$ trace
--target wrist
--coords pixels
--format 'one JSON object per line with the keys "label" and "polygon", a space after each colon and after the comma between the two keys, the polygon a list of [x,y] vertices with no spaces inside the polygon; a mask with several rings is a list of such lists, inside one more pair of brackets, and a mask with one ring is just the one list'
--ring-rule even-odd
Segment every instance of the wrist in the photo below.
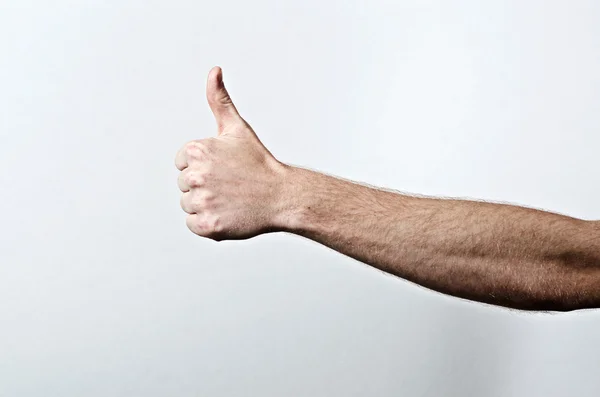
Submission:
{"label": "wrist", "polygon": [[[272,218],[272,230],[289,232],[311,238],[324,233],[330,233],[339,228],[341,223],[349,221],[353,223],[360,219],[377,214],[384,217],[405,213],[407,205],[417,199],[357,182],[298,167],[288,165],[282,164],[280,175],[281,186],[280,193],[276,200],[276,210]],[[352,213],[352,217],[347,216]]]}
{"label": "wrist", "polygon": [[284,231],[298,234],[307,229],[310,225],[308,221],[309,211],[313,211],[318,199],[315,194],[322,175],[317,172],[281,163],[278,168],[279,182],[280,188],[276,197],[270,225],[272,230],[277,231]]}

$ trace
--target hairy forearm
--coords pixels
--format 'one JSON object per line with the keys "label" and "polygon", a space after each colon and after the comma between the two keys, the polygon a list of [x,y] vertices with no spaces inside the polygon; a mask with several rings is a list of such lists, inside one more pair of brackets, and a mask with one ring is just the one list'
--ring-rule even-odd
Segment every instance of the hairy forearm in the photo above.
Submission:
{"label": "hairy forearm", "polygon": [[360,261],[433,290],[463,298],[524,310],[569,310],[600,307],[600,230],[595,223],[537,210],[508,205],[464,200],[452,200],[414,197],[371,187],[297,167],[286,166],[285,196],[278,219],[278,229],[304,236]]}

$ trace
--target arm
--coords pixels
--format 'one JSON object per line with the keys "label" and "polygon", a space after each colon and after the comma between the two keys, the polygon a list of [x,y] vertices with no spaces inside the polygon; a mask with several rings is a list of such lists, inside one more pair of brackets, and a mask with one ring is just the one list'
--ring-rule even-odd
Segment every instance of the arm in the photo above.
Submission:
{"label": "arm", "polygon": [[567,310],[600,307],[600,229],[596,223],[527,208],[483,202],[412,197],[355,183],[301,168],[287,167],[285,202],[276,223],[277,228],[309,238],[369,265],[431,289],[458,297],[525,310]]}
{"label": "arm", "polygon": [[175,161],[180,173],[177,184],[182,192],[181,206],[187,214],[186,223],[192,233],[218,241],[250,238],[266,232],[286,231],[309,238],[374,267],[434,290],[459,297],[518,309],[563,311],[587,308],[600,308],[600,226],[596,223],[527,208],[482,202],[412,197],[355,183],[312,171],[283,164],[268,151],[248,124],[239,114],[224,86],[220,68],[212,68],[207,83],[207,98],[217,123],[218,136],[189,142],[178,153]]}

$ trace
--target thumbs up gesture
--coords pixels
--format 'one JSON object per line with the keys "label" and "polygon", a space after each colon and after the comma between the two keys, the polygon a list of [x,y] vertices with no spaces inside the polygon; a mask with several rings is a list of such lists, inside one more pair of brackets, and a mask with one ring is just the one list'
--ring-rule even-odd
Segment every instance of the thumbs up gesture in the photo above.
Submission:
{"label": "thumbs up gesture", "polygon": [[218,241],[228,239],[246,239],[272,230],[276,224],[276,219],[282,207],[281,199],[286,171],[289,167],[279,161],[267,150],[249,124],[240,116],[223,83],[222,71],[219,67],[215,67],[209,72],[206,92],[209,105],[214,115],[217,126],[217,135],[209,138],[191,141],[184,145],[176,155],[176,166],[181,172],[178,179],[178,186],[183,193],[181,199],[181,207],[187,214],[186,224],[193,233]]}

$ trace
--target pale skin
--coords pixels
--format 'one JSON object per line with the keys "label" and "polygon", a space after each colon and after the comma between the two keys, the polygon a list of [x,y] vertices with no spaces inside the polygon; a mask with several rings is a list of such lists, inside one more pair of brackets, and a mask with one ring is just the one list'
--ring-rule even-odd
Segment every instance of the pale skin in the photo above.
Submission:
{"label": "pale skin", "polygon": [[251,127],[239,114],[222,82],[222,70],[216,66],[209,73],[207,84],[207,99],[217,123],[217,136],[188,142],[176,155],[176,166],[181,172],[177,182],[182,193],[181,206],[187,214],[186,224],[194,234],[217,241],[247,239],[264,233],[285,232],[297,234],[315,241],[366,264],[433,290],[461,298],[522,310],[566,311],[600,307],[600,223],[518,206],[475,201],[418,197],[378,188],[286,164],[276,159],[262,143]]}

